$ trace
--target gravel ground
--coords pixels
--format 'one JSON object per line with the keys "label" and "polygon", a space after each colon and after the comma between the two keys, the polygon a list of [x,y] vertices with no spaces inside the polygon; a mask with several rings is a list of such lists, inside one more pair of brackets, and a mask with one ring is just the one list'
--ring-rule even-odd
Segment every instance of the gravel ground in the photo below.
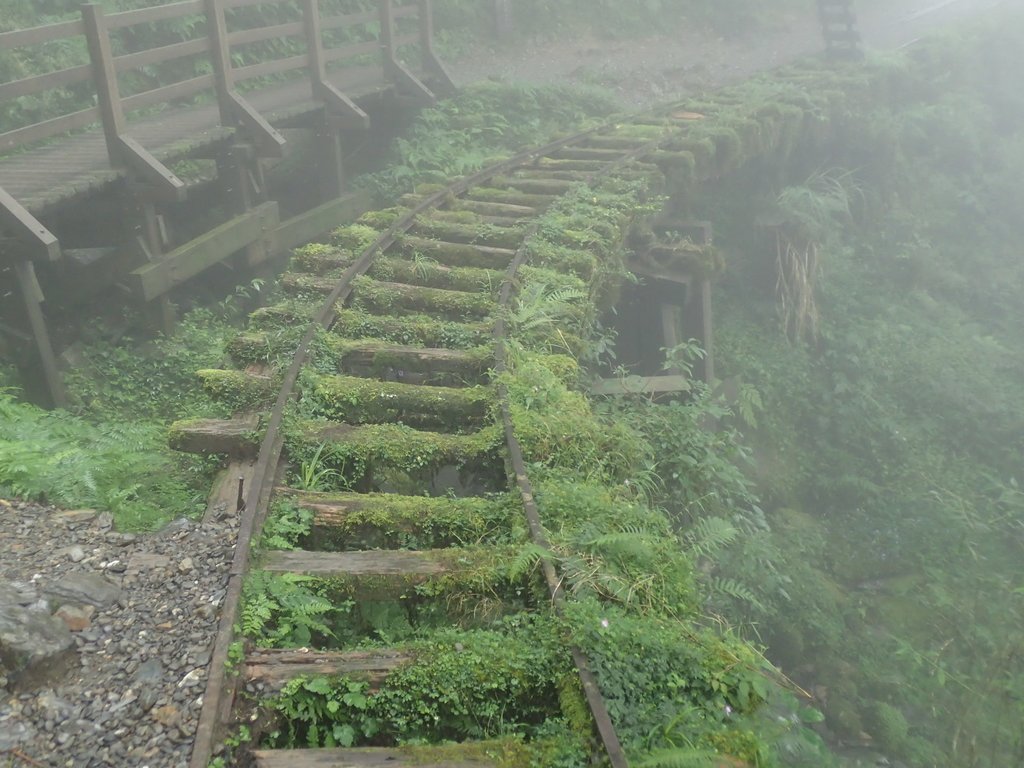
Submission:
{"label": "gravel ground", "polygon": [[[203,694],[210,655],[236,532],[233,522],[204,526],[181,519],[157,534],[137,536],[112,532],[109,515],[66,513],[33,504],[0,502],[0,587],[15,588],[34,609],[56,611],[63,605],[80,605],[63,612],[77,648],[79,664],[56,684],[19,694],[0,695],[0,764],[20,767],[37,765],[88,768],[95,766],[175,767],[187,765]],[[102,607],[80,604],[92,600]],[[65,597],[52,597],[55,589]]]}

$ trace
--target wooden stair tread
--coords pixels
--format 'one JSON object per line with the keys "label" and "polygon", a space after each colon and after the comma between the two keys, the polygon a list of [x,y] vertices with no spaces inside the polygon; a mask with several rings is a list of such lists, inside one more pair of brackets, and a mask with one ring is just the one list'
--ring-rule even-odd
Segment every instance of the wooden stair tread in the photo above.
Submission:
{"label": "wooden stair tread", "polygon": [[431,576],[451,571],[451,554],[445,550],[412,551],[396,550],[387,550],[352,552],[316,552],[296,550],[267,552],[261,568],[268,572],[295,573],[325,577],[346,576]]}
{"label": "wooden stair tread", "polygon": [[242,671],[247,681],[262,684],[274,690],[297,677],[307,675],[346,676],[378,686],[390,672],[416,658],[410,652],[397,649],[383,649],[364,651],[336,652],[321,652],[302,649],[257,649],[247,654]]}
{"label": "wooden stair tread", "polygon": [[437,760],[431,761],[429,755],[431,748],[385,748],[262,750],[253,751],[253,755],[257,768],[413,768],[484,768],[488,766],[497,766],[497,762],[488,758],[472,756],[460,757],[451,755],[456,748],[447,747],[438,749]]}
{"label": "wooden stair tread", "polygon": [[169,443],[174,450],[189,453],[227,454],[238,457],[252,455],[258,448],[259,439],[256,433],[259,426],[259,415],[248,415],[228,420],[202,419],[179,421],[171,425],[169,436]]}

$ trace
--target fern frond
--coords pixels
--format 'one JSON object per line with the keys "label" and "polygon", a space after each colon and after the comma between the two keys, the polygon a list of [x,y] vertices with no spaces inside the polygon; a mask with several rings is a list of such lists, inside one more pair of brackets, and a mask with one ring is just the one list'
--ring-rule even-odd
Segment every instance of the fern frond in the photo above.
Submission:
{"label": "fern frond", "polygon": [[735,542],[739,535],[740,531],[728,521],[723,518],[715,517],[706,517],[698,520],[694,527],[686,534],[685,539],[689,554],[694,557],[705,557],[712,558],[720,551]]}

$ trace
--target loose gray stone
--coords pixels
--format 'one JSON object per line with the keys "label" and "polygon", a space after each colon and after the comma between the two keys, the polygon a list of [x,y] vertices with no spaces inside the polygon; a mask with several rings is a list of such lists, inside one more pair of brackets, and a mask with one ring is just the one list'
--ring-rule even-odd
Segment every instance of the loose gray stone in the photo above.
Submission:
{"label": "loose gray stone", "polygon": [[44,594],[54,602],[59,603],[87,604],[100,608],[106,608],[115,604],[122,596],[121,588],[101,575],[90,573],[73,573],[66,575],[57,582],[49,586],[44,590]]}
{"label": "loose gray stone", "polygon": [[9,685],[17,689],[26,690],[45,683],[55,681],[64,675],[76,661],[75,644],[70,632],[61,620],[44,613],[32,611],[16,606],[0,607],[0,665]]}
{"label": "loose gray stone", "polygon": [[0,582],[0,606],[26,606],[31,604],[36,601],[37,597],[35,586],[27,582],[12,582],[6,583]]}
{"label": "loose gray stone", "polygon": [[67,551],[67,557],[74,563],[78,563],[85,559],[86,555],[85,550],[81,547],[76,545],[71,547]]}

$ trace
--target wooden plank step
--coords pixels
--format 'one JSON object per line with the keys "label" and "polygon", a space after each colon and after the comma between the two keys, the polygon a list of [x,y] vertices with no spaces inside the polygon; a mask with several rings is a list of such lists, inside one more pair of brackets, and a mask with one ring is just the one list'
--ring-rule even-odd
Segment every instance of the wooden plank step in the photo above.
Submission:
{"label": "wooden plank step", "polygon": [[543,194],[532,194],[510,189],[506,189],[491,187],[475,187],[465,197],[465,199],[484,202],[495,202],[532,207],[542,211],[559,198],[559,195]]}
{"label": "wooden plank step", "polygon": [[400,423],[356,426],[319,420],[311,420],[294,424],[289,431],[287,449],[290,456],[297,460],[313,455],[324,442],[329,444],[320,461],[322,467],[339,473],[339,483],[362,490],[380,490],[373,484],[380,478],[386,483],[394,476],[393,470],[399,467],[402,476],[413,476],[417,482],[434,483],[438,472],[446,468],[469,472],[488,490],[494,490],[491,483],[498,480],[497,469],[500,463],[501,434],[495,425],[488,425],[474,433],[456,434],[422,431]]}
{"label": "wooden plank step", "polygon": [[553,180],[551,179],[576,183],[585,182],[593,178],[595,171],[550,170],[542,170],[528,169],[517,171],[514,177],[524,179]]}
{"label": "wooden plank step", "polygon": [[278,573],[293,573],[327,578],[340,577],[425,577],[451,572],[454,568],[451,564],[458,556],[451,550],[410,551],[406,550],[383,550],[348,552],[329,552],[291,550],[266,552],[259,567],[264,571]]}
{"label": "wooden plank step", "polygon": [[403,283],[378,281],[367,278],[356,280],[352,306],[372,312],[390,315],[413,312],[423,312],[433,316],[441,316],[453,319],[477,319],[487,317],[495,311],[497,304],[491,291],[483,293],[459,291],[425,287]]}
{"label": "wooden plank step", "polygon": [[395,258],[378,259],[368,273],[371,277],[380,280],[412,284],[427,287],[469,292],[494,291],[501,285],[505,275],[505,270],[489,269],[474,267],[454,267],[434,262],[426,256],[421,259]]}
{"label": "wooden plank step", "polygon": [[[329,749],[297,750],[257,750],[252,753],[257,768],[414,768],[497,768],[498,760],[473,755],[462,757],[457,756],[457,748],[447,747]],[[431,759],[431,752],[435,753],[436,759]]]}
{"label": "wooden plank step", "polygon": [[445,497],[410,496],[401,494],[315,493],[284,488],[277,490],[279,494],[291,497],[300,508],[313,513],[311,538],[319,550],[344,551],[373,548],[401,548],[413,540],[428,548],[452,547],[466,541],[487,543],[506,538],[516,517],[521,511],[519,498],[508,494],[486,497],[451,498]]}
{"label": "wooden plank step", "polygon": [[518,216],[512,217],[477,213],[466,210],[444,209],[437,209],[423,215],[425,219],[439,222],[445,222],[455,224],[468,224],[473,223],[490,227],[495,227],[507,229],[522,229],[524,221],[529,217]]}
{"label": "wooden plank step", "polygon": [[519,246],[524,236],[520,228],[477,226],[470,224],[461,224],[429,217],[419,217],[411,230],[414,235],[450,242],[479,245],[516,250]]}
{"label": "wooden plank step", "polygon": [[545,170],[575,171],[594,172],[599,171],[605,166],[605,162],[600,160],[578,159],[564,159],[545,157],[537,161],[534,165],[529,167]]}
{"label": "wooden plank step", "polygon": [[621,149],[606,149],[590,147],[566,147],[558,150],[555,154],[556,158],[575,160],[599,160],[605,163],[610,163],[626,155]]}
{"label": "wooden plank step", "polygon": [[526,194],[549,195],[560,196],[565,194],[576,186],[578,182],[568,180],[551,178],[528,178],[513,176],[496,179],[491,183],[497,186],[512,189]]}
{"label": "wooden plank step", "polygon": [[503,216],[512,219],[531,218],[537,216],[539,212],[536,208],[526,206],[492,202],[483,202],[460,198],[453,203],[455,210],[464,210],[479,214],[498,217]]}
{"label": "wooden plank step", "polygon": [[344,309],[337,312],[331,333],[350,339],[364,339],[426,347],[457,349],[474,349],[491,342],[492,324],[488,322],[466,322],[450,321],[422,315],[408,315],[400,317],[381,316],[352,309]]}
{"label": "wooden plank step", "polygon": [[588,138],[586,142],[588,146],[593,148],[619,150],[626,152],[632,151],[641,148],[650,140],[638,137],[607,135],[597,135]]}
{"label": "wooden plank step", "polygon": [[516,251],[512,249],[473,244],[460,243],[419,237],[407,234],[399,239],[399,248],[402,253],[413,256],[419,254],[426,256],[446,265],[498,269],[504,269],[512,262]]}
{"label": "wooden plank step", "polygon": [[397,649],[383,649],[368,651],[334,652],[320,652],[303,649],[257,649],[247,654],[242,671],[248,683],[261,684],[271,692],[277,691],[289,681],[301,676],[334,676],[343,675],[359,681],[368,682],[375,690],[390,673],[399,667],[414,660],[414,655],[410,652]]}
{"label": "wooden plank step", "polygon": [[459,388],[430,386],[341,375],[317,376],[304,392],[303,401],[315,408],[317,414],[326,418],[352,424],[378,424],[400,422],[414,427],[455,432],[479,427],[488,415],[494,395],[488,387],[478,386]]}
{"label": "wooden plank step", "polygon": [[189,453],[210,454],[227,454],[234,457],[252,457],[258,449],[260,437],[257,431],[259,427],[259,415],[251,415],[228,420],[185,420],[172,423],[169,432],[169,444],[175,450]]}
{"label": "wooden plank step", "polygon": [[488,371],[493,364],[493,350],[487,346],[469,350],[387,344],[382,342],[351,342],[351,346],[341,352],[341,372],[366,378],[440,387],[462,387],[486,383]]}

